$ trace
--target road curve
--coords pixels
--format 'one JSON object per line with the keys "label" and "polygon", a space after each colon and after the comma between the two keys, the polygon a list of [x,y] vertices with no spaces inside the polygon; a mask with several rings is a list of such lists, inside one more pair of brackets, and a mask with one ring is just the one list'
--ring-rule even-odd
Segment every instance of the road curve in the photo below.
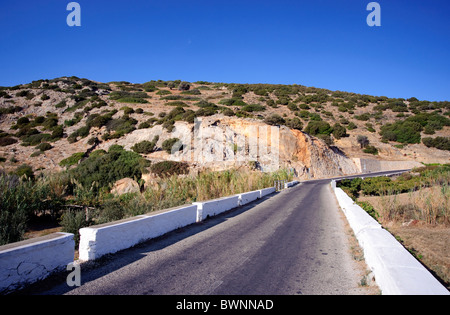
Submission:
{"label": "road curve", "polygon": [[38,294],[116,294],[139,295],[153,294],[158,295],[261,295],[332,294],[366,294],[365,289],[358,286],[363,271],[351,257],[344,221],[330,187],[329,180],[307,182],[248,205],[188,227],[172,232],[167,235],[116,254],[89,267],[81,266],[81,287],[70,288],[64,282]]}

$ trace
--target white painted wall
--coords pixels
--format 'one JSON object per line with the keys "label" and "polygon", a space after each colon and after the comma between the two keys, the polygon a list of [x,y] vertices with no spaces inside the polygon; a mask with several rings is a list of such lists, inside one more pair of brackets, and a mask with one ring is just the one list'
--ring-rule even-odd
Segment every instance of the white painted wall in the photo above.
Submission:
{"label": "white painted wall", "polygon": [[165,234],[176,229],[195,223],[197,219],[197,205],[189,205],[159,214],[138,216],[128,220],[123,220],[107,224],[84,228],[80,230],[79,258],[83,261],[95,260],[107,254],[112,254],[124,249],[132,247],[142,242]]}
{"label": "white painted wall", "polygon": [[335,194],[340,206],[347,218],[350,226],[351,226],[359,243],[363,249],[366,263],[373,272],[377,283],[384,295],[450,295],[449,291],[405,249],[399,242],[374,219],[369,215],[360,207],[353,202],[354,201],[332,182],[331,186],[334,190]]}
{"label": "white painted wall", "polygon": [[260,190],[256,190],[258,191],[253,191],[245,193],[238,194],[238,205],[241,206],[245,205],[260,198],[261,198],[261,194]]}
{"label": "white painted wall", "polygon": [[300,183],[298,182],[300,181],[295,181],[297,180],[285,183],[285,187],[284,188],[286,189],[294,186]]}
{"label": "white painted wall", "polygon": [[260,190],[260,198],[262,198],[266,196],[276,192],[276,191],[275,187],[271,187],[269,188],[268,188]]}
{"label": "white painted wall", "polygon": [[57,233],[50,235],[30,240],[6,245],[0,247],[0,293],[5,293],[19,289],[28,284],[44,279],[54,272],[64,270],[68,264],[74,261],[74,253],[75,243],[73,238],[74,234],[64,233]]}
{"label": "white painted wall", "polygon": [[192,203],[198,207],[198,212],[197,221],[201,221],[205,219],[209,216],[214,216],[224,212],[230,210],[239,206],[239,195],[236,195],[228,197],[222,198],[201,202],[196,202]]}

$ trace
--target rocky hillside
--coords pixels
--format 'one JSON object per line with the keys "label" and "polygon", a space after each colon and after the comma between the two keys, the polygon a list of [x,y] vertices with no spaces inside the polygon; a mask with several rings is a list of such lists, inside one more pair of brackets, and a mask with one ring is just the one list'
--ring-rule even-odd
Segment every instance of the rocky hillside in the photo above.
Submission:
{"label": "rocky hillside", "polygon": [[411,98],[407,100],[327,90],[296,85],[232,84],[202,82],[152,81],[142,84],[123,82],[101,83],[75,77],[64,77],[51,80],[41,80],[18,86],[0,88],[0,167],[9,172],[24,164],[30,165],[34,171],[54,172],[74,164],[97,149],[107,150],[113,144],[123,145],[125,149],[135,151],[152,161],[174,159],[188,162],[193,171],[203,168],[220,169],[241,165],[266,170],[282,167],[294,169],[299,178],[314,178],[359,172],[368,165],[377,164],[360,162],[378,160],[378,167],[387,169],[409,167],[420,163],[450,163],[450,102],[428,102]]}

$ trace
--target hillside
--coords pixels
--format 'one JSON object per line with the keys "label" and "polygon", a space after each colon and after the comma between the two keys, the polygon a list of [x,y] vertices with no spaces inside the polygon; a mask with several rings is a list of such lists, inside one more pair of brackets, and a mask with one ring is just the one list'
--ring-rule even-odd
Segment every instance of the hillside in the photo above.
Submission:
{"label": "hillside", "polygon": [[[193,131],[194,120],[201,117],[208,127],[221,125],[225,133],[227,129],[234,130],[234,137],[241,135],[252,139],[248,126],[280,126],[280,167],[293,168],[299,177],[308,178],[353,173],[361,170],[360,160],[401,161],[396,164],[381,164],[386,168],[416,165],[409,162],[446,163],[450,162],[450,102],[438,102],[420,101],[414,98],[408,100],[366,95],[294,85],[238,84],[200,82],[190,83],[178,81],[152,81],[142,84],[123,82],[101,83],[75,77],[63,77],[51,80],[41,80],[18,86],[0,88],[0,166],[7,172],[14,172],[20,165],[27,164],[35,171],[57,172],[100,149],[106,150],[114,144],[120,144],[130,151],[134,145],[143,141],[148,145],[155,139],[152,149],[138,152],[151,161],[159,161],[173,158],[164,149],[163,143]],[[241,150],[246,150],[245,158],[237,164],[250,164],[264,170],[264,156],[250,154],[247,140],[241,147],[230,138],[231,143],[225,148],[236,154]],[[221,169],[236,165],[236,159],[223,163],[202,163],[190,156],[187,161],[193,169],[205,167]],[[213,133],[206,141],[214,139]]]}

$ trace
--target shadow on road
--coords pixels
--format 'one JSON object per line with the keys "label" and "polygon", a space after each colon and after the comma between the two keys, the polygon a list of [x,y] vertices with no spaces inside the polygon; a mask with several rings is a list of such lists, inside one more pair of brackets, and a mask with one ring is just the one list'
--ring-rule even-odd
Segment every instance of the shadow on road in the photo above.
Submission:
{"label": "shadow on road", "polygon": [[[209,217],[203,221],[172,231],[161,236],[141,243],[131,248],[126,249],[113,254],[106,255],[97,260],[90,262],[81,263],[81,284],[93,281],[139,260],[143,258],[152,252],[161,250],[191,236],[195,235],[222,223],[251,209],[255,206],[281,193],[279,192],[274,193],[254,201],[246,205],[229,210],[213,217]],[[24,289],[13,293],[10,295],[61,295],[76,289],[76,287],[69,287],[65,280],[71,271],[63,271],[54,274],[43,280],[30,285]]]}

